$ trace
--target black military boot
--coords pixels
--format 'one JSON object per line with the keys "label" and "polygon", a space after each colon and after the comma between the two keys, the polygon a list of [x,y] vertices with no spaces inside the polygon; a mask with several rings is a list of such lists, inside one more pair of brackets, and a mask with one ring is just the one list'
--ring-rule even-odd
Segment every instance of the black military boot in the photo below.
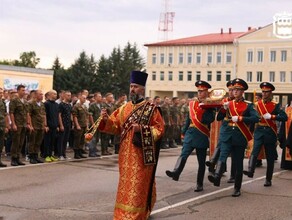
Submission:
{"label": "black military boot", "polygon": [[214,184],[214,186],[220,186],[220,183],[222,175],[226,168],[226,163],[225,163],[221,161],[217,162],[217,164],[216,169],[214,175],[210,175],[208,176],[208,180]]}
{"label": "black military boot", "polygon": [[167,143],[166,144],[166,140],[162,140],[161,143],[161,147],[159,148],[164,149],[168,149],[169,147]]}
{"label": "black military boot", "polygon": [[245,169],[243,172],[243,174],[249,176],[247,177],[253,178],[256,165],[257,161],[257,157],[253,155],[251,155],[251,156],[248,163],[248,168],[247,172]]}
{"label": "black military boot", "polygon": [[81,159],[79,152],[77,149],[74,149],[74,159]]}
{"label": "black military boot", "polygon": [[31,154],[29,155],[30,161],[30,163],[33,164],[37,164],[36,157],[35,159],[35,154]]}
{"label": "black military boot", "polygon": [[274,167],[274,160],[270,161],[267,162],[266,178],[264,185],[265,187],[269,187],[272,186],[272,181],[271,181],[272,179]]}
{"label": "black military boot", "polygon": [[176,148],[179,147],[175,144],[173,139],[169,141],[169,148]]}
{"label": "black military boot", "polygon": [[81,149],[78,150],[79,156],[81,158],[87,158],[87,157],[83,155],[83,150]]}
{"label": "black military boot", "polygon": [[212,156],[210,160],[205,162],[206,166],[210,167],[209,168],[209,172],[214,173],[215,171],[215,166],[219,158],[220,154],[220,148],[216,147]]}
{"label": "black military boot", "polygon": [[167,176],[172,178],[173,180],[178,181],[180,175],[183,170],[186,163],[186,159],[184,159],[180,156],[177,161],[173,171],[166,170],[166,174]]}
{"label": "black military boot", "polygon": [[204,166],[200,166],[199,164],[199,167],[197,177],[197,185],[194,191],[197,192],[199,192],[203,191],[203,183],[205,172],[205,164]]}
{"label": "black military boot", "polygon": [[17,158],[12,157],[11,160],[11,166],[18,166],[19,165],[17,161]]}
{"label": "black military boot", "polygon": [[232,195],[232,197],[239,197],[241,195],[241,191],[240,191],[242,183],[242,174],[236,173],[235,178],[234,191]]}
{"label": "black military boot", "polygon": [[34,154],[35,159],[37,163],[44,163],[44,161],[43,161],[38,158],[38,154]]}
{"label": "black military boot", "polygon": [[22,166],[27,165],[21,161],[20,160],[19,156],[17,159],[16,157],[16,160],[18,164],[18,165]]}

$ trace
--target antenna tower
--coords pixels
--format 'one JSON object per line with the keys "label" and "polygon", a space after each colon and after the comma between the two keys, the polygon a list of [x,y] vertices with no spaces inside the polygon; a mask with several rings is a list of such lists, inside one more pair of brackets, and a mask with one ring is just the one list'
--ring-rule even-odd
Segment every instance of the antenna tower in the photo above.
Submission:
{"label": "antenna tower", "polygon": [[162,0],[163,8],[164,8],[164,12],[161,12],[160,15],[159,25],[158,29],[160,33],[162,33],[163,36],[162,39],[163,40],[165,41],[168,40],[168,33],[172,31],[173,31],[173,19],[175,15],[175,12],[169,12],[169,10],[170,0]]}

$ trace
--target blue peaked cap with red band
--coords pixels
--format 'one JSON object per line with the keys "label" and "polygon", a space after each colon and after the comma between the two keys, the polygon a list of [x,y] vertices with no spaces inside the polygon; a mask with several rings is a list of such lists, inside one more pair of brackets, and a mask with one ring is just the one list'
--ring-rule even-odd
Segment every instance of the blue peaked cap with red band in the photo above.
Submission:
{"label": "blue peaked cap with red band", "polygon": [[132,71],[130,77],[130,83],[134,83],[140,85],[145,86],[146,84],[147,79],[148,75],[147,73],[139,71]]}

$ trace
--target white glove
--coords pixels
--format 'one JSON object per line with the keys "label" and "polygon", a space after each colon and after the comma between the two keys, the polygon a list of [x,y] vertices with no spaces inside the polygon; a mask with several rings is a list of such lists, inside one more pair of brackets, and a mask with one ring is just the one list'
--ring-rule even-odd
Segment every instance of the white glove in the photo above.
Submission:
{"label": "white glove", "polygon": [[205,104],[201,102],[200,104],[199,102],[199,106],[201,106]]}
{"label": "white glove", "polygon": [[229,107],[229,102],[224,102],[223,105],[223,107],[226,111]]}
{"label": "white glove", "polygon": [[265,113],[263,116],[264,119],[271,119],[271,114],[269,113]]}
{"label": "white glove", "polygon": [[232,120],[233,122],[237,122],[238,120],[238,116],[232,116]]}

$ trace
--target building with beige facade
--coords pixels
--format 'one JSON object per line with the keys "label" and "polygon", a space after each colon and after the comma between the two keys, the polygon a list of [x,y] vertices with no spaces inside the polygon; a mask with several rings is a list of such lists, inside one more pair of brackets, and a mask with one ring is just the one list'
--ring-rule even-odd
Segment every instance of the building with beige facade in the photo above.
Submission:
{"label": "building with beige facade", "polygon": [[146,95],[153,97],[157,95],[164,96],[192,97],[196,95],[195,81],[200,80],[204,80],[209,82],[213,88],[225,88],[227,81],[236,77],[242,78],[248,82],[249,88],[246,92],[246,98],[252,101],[254,92],[260,92],[259,84],[264,81],[268,81],[274,84],[276,88],[274,95],[275,99],[285,105],[292,97],[292,38],[288,39],[281,39],[274,36],[273,31],[273,25],[271,24],[262,28],[254,29],[248,28],[246,32],[234,32],[230,29],[225,33],[221,28],[221,32],[180,39],[148,44],[144,45],[148,47],[146,68],[149,75],[146,87]]}
{"label": "building with beige facade", "polygon": [[0,65],[0,87],[7,90],[16,89],[19,84],[25,85],[28,91],[33,90],[40,89],[44,92],[46,92],[52,89],[53,87],[53,76],[54,72],[51,70],[38,69],[32,68],[13,66],[4,65]]}

